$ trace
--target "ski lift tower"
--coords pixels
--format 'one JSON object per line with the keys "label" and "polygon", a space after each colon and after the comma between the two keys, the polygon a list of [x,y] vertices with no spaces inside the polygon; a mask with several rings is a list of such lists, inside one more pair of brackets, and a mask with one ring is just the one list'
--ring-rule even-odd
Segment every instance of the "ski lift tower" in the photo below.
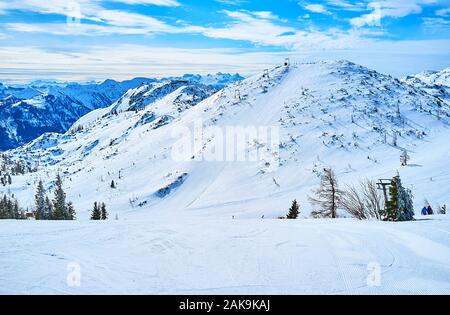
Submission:
{"label": "ski lift tower", "polygon": [[235,92],[235,99],[239,101],[241,100],[241,97],[240,90],[236,89]]}
{"label": "ski lift tower", "polygon": [[388,188],[392,185],[391,183],[391,179],[379,179],[379,181],[377,183],[377,188],[378,190],[382,190],[383,192],[385,203],[388,201],[388,197],[387,194]]}
{"label": "ski lift tower", "polygon": [[284,65],[284,66],[288,68],[290,65],[290,58],[285,58]]}

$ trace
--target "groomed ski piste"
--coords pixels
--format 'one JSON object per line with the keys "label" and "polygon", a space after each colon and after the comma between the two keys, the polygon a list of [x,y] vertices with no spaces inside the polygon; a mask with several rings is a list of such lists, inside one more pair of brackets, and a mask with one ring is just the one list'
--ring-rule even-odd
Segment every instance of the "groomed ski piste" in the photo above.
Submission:
{"label": "groomed ski piste", "polygon": [[1,222],[0,294],[266,294],[450,294],[450,244],[448,216],[435,215],[423,220],[403,223],[367,222],[345,219],[326,220],[321,219],[286,220],[264,219],[219,219],[209,218],[161,220],[126,220],[98,222],[79,221],[71,222],[47,222],[43,221]]}
{"label": "groomed ski piste", "polygon": [[[450,221],[447,215],[420,216],[425,198],[435,205],[449,204],[450,189],[449,110],[448,100],[439,100],[424,89],[345,61],[324,61],[280,66],[230,86],[205,99],[205,86],[187,84],[178,86],[143,86],[131,90],[109,107],[93,111],[82,118],[65,134],[46,134],[30,143],[7,153],[17,158],[41,161],[37,172],[15,177],[11,186],[0,191],[14,193],[25,207],[32,208],[35,187],[39,179],[44,180],[49,191],[56,173],[61,173],[68,199],[74,203],[78,219],[74,222],[27,221],[0,221],[0,293],[87,294],[431,294],[450,294]],[[413,191],[417,221],[409,222],[358,221],[343,213],[339,219],[311,219],[308,195],[318,186],[320,174],[324,167],[334,167],[341,187],[368,178],[374,180],[390,178],[399,173],[405,185]],[[205,128],[200,135],[201,145],[185,160],[173,159],[173,149],[180,139],[172,132],[200,120],[205,127],[250,126],[278,126],[280,134],[276,152],[270,151],[271,142],[249,141],[244,153],[265,152],[258,161],[209,161],[204,159],[218,139]],[[107,203],[110,219],[102,222],[88,221],[94,200]],[[300,203],[300,219],[280,221],[277,217],[285,215],[293,199]],[[411,158],[407,166],[400,166],[399,156],[406,150]],[[117,184],[116,189],[109,186],[113,179]]]}

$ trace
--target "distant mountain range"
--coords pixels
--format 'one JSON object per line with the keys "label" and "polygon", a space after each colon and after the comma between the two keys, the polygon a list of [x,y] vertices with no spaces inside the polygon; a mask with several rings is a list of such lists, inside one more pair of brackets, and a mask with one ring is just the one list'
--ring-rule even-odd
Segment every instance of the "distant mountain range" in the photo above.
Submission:
{"label": "distant mountain range", "polygon": [[173,77],[160,79],[140,78],[119,82],[112,80],[107,80],[101,83],[68,83],[52,81],[35,81],[29,84],[17,85],[10,85],[0,84],[0,151],[14,148],[29,142],[47,132],[65,133],[76,120],[93,110],[109,106],[116,101],[129,90],[150,83],[159,83],[186,80],[209,86],[213,90],[218,90],[229,84],[244,79],[239,75],[218,73],[214,75],[197,75],[189,74],[177,78]]}

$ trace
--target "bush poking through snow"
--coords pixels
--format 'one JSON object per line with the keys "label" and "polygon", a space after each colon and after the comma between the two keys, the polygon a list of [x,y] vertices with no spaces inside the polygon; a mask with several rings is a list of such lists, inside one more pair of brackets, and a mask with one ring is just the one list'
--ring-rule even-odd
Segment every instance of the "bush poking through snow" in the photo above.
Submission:
{"label": "bush poking through snow", "polygon": [[342,193],[340,206],[353,216],[361,220],[368,219],[373,219],[382,220],[382,201],[381,196],[378,191],[375,182],[368,180],[359,183],[359,187],[355,186],[347,186],[347,189]]}

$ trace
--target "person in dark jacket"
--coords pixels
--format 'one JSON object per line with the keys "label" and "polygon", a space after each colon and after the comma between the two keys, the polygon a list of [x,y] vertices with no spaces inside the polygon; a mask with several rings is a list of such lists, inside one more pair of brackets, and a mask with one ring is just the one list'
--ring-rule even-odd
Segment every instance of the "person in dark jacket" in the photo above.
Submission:
{"label": "person in dark jacket", "polygon": [[424,206],[421,212],[422,215],[427,215],[428,213],[427,207],[425,206]]}
{"label": "person in dark jacket", "polygon": [[433,215],[433,211],[430,205],[429,205],[427,209],[428,216],[429,215]]}

